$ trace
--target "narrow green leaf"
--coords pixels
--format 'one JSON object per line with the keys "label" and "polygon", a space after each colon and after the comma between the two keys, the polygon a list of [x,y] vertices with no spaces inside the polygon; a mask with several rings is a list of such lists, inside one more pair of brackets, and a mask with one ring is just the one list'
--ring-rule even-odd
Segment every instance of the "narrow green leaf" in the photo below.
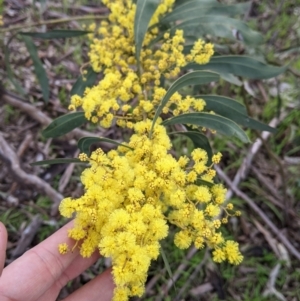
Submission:
{"label": "narrow green leaf", "polygon": [[300,46],[296,45],[298,46],[294,46],[288,47],[277,52],[278,53],[283,54],[281,55],[286,55],[286,56],[294,53],[295,54],[300,53]]}
{"label": "narrow green leaf", "polygon": [[[218,3],[219,0],[195,0],[195,2],[200,3],[203,5],[207,4],[208,3]],[[176,0],[175,5],[175,9],[178,6],[182,5],[188,1],[185,0]],[[191,1],[193,0],[188,0]]]}
{"label": "narrow green leaf", "polygon": [[33,38],[45,39],[52,39],[67,38],[76,37],[84,35],[91,33],[90,31],[72,30],[51,30],[53,31],[43,32],[19,32],[20,35],[25,36],[29,36]]}
{"label": "narrow green leaf", "polygon": [[288,66],[278,67],[273,66],[262,62],[254,58],[248,56],[230,55],[216,56],[212,57],[208,64],[202,65],[197,64],[193,63],[186,66],[185,69],[204,70],[211,70],[220,73],[226,74],[230,73],[235,75],[244,77],[252,79],[268,79],[277,76],[282,73],[286,70]]}
{"label": "narrow green leaf", "polygon": [[[241,103],[231,98],[223,96],[215,95],[196,95],[193,97],[204,99],[206,103],[205,109],[208,110],[214,110],[219,106],[225,107],[225,109],[231,109],[238,113],[245,115],[247,115],[247,111],[244,105]],[[221,112],[222,114],[222,110],[220,110]]]}
{"label": "narrow green leaf", "polygon": [[162,247],[160,249],[161,252],[160,252],[164,263],[170,278],[172,281],[175,288],[176,290],[176,286],[175,283],[173,279],[173,274],[170,267],[169,262],[165,253]]}
{"label": "narrow green leaf", "polygon": [[243,40],[246,44],[255,45],[263,43],[263,38],[261,34],[249,28],[247,24],[239,20],[223,16],[215,15],[211,15],[207,16],[193,17],[178,24],[172,27],[170,31],[174,32],[178,29],[182,29],[185,35],[195,35],[198,37],[202,37],[206,35],[210,35],[229,39],[234,40],[241,38],[236,36],[233,33],[233,29],[237,30],[241,35]]}
{"label": "narrow green leaf", "polygon": [[94,83],[96,79],[97,75],[97,73],[93,71],[92,67],[89,67],[87,70],[87,74],[83,75],[80,75],[79,77],[73,86],[70,93],[71,96],[75,94],[76,94],[82,97],[84,92],[87,87],[91,87]]}
{"label": "narrow green leaf", "polygon": [[16,89],[18,93],[24,96],[27,94],[20,84],[19,84],[17,80],[15,80],[14,75],[9,62],[9,57],[10,53],[9,49],[9,45],[15,36],[14,34],[13,36],[11,36],[4,48],[4,58],[7,75],[8,79],[9,79]]}
{"label": "narrow green leaf", "polygon": [[164,107],[168,101],[175,92],[188,85],[192,85],[199,84],[197,85],[205,84],[209,83],[213,81],[217,81],[219,79],[219,75],[213,72],[207,71],[197,72],[199,71],[193,71],[182,76],[173,83],[163,98],[155,113],[152,124],[151,133],[152,131],[155,123],[157,119],[161,113]]}
{"label": "narrow green leaf", "polygon": [[197,95],[194,97],[204,99],[206,103],[205,109],[213,111],[219,115],[223,116],[241,125],[252,129],[256,129],[262,131],[267,131],[275,133],[276,129],[249,117],[246,110],[244,106],[238,102],[230,98],[216,95]]}
{"label": "narrow green leaf", "polygon": [[232,5],[222,4],[216,1],[209,1],[190,0],[184,2],[180,5],[174,6],[176,7],[159,22],[163,23],[172,22],[180,20],[181,21],[187,20],[191,18],[202,16],[213,15],[235,16],[236,15],[245,13],[250,6],[250,2],[235,4]]}
{"label": "narrow green leaf", "polygon": [[203,149],[207,152],[208,158],[208,165],[211,165],[212,151],[208,138],[204,135],[197,131],[187,131],[185,132],[172,132],[172,134],[178,134],[183,135],[191,139],[195,147],[195,148],[199,148]]}
{"label": "narrow green leaf", "polygon": [[42,63],[38,56],[37,50],[30,36],[22,36],[22,38],[25,43],[27,49],[33,62],[35,73],[41,88],[43,96],[45,102],[48,102],[49,98],[50,91],[49,88],[49,84],[47,75]]}
{"label": "narrow green leaf", "polygon": [[244,131],[234,122],[222,116],[215,115],[208,113],[190,113],[186,114],[183,114],[166,120],[161,124],[166,125],[171,125],[180,123],[181,124],[190,124],[199,126],[215,130],[219,133],[228,136],[235,136],[245,143],[249,142],[248,138]]}
{"label": "narrow green leaf", "polygon": [[52,138],[61,136],[69,132],[78,127],[79,127],[87,121],[84,115],[84,112],[74,112],[76,113],[72,113],[61,116],[56,119],[46,128],[42,131],[42,135],[46,138]]}
{"label": "narrow green leaf", "polygon": [[87,162],[84,162],[76,158],[56,158],[58,159],[54,159],[39,161],[29,164],[32,166],[45,165],[62,164],[76,163],[87,164]]}
{"label": "narrow green leaf", "polygon": [[226,81],[230,83],[238,86],[242,86],[243,83],[235,76],[233,74],[229,73],[225,73],[217,72],[219,73],[221,78]]}
{"label": "narrow green leaf", "polygon": [[196,180],[196,185],[201,186],[199,185],[204,185],[210,187],[210,188],[214,186],[216,184],[214,183],[213,183],[203,180],[199,178]]}
{"label": "narrow green leaf", "polygon": [[84,138],[80,138],[78,142],[78,147],[82,153],[84,153],[88,155],[90,155],[90,148],[92,144],[100,142],[106,142],[120,146],[122,146],[132,149],[132,148],[128,146],[118,142],[117,141],[106,138],[90,137],[82,137]]}
{"label": "narrow green leaf", "polygon": [[160,0],[138,0],[136,6],[136,11],[134,23],[134,38],[135,42],[136,58],[139,65],[140,58],[140,54],[145,35],[147,31],[149,23],[160,2]]}

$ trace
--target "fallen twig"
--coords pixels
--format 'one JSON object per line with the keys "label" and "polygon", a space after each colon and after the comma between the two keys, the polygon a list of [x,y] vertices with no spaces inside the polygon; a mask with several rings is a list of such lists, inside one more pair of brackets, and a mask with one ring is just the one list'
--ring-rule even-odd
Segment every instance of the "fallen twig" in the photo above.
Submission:
{"label": "fallen twig", "polygon": [[25,228],[18,242],[17,247],[13,250],[11,259],[15,259],[20,256],[24,253],[31,243],[35,235],[39,229],[42,224],[43,220],[42,219],[39,215],[35,215],[29,225]]}
{"label": "fallen twig", "polygon": [[6,163],[12,174],[13,178],[23,185],[31,186],[32,188],[44,193],[55,203],[53,204],[59,204],[63,196],[54,189],[47,183],[37,176],[28,173],[21,169],[19,163],[19,159],[14,151],[6,141],[0,132],[0,159]]}
{"label": "fallen twig", "polygon": [[284,261],[286,266],[290,267],[291,263],[288,253],[285,247],[274,238],[273,239],[273,235],[266,229],[255,219],[253,219],[253,221],[257,228],[264,236],[270,246],[271,247],[278,258],[279,260]]}
{"label": "fallen twig", "polygon": [[270,232],[263,227],[257,220],[253,218],[253,221],[256,227],[264,236],[269,245],[277,257],[280,259],[280,253],[278,249],[278,243],[277,241]]}
{"label": "fallen twig", "polygon": [[280,231],[273,223],[264,213],[255,203],[255,202],[240,190],[239,190],[234,182],[229,179],[221,169],[217,166],[216,165],[216,170],[220,178],[225,181],[228,186],[232,192],[233,195],[233,193],[237,196],[243,199],[251,208],[254,212],[260,216],[260,217],[267,225],[278,238],[286,247],[290,252],[292,254],[299,260],[300,260],[300,254],[296,249],[290,242]]}
{"label": "fallen twig", "polygon": [[[250,168],[255,155],[256,155],[259,150],[263,144],[262,140],[258,137],[255,142],[252,145],[247,153],[247,156],[245,157],[232,182],[234,186],[238,186],[240,182],[246,178]],[[283,113],[279,118],[273,118],[269,124],[269,126],[274,127],[276,127],[285,116]],[[271,134],[272,133],[268,132],[264,131],[261,136],[263,140],[267,140]],[[233,192],[231,188],[230,188],[226,194],[226,198],[227,200],[231,198],[233,194]]]}
{"label": "fallen twig", "polygon": [[280,262],[279,264],[278,262],[275,267],[272,270],[269,276],[269,279],[267,283],[266,288],[263,293],[262,296],[266,297],[270,295],[272,295],[276,296],[279,300],[284,301],[286,301],[286,298],[281,293],[276,290],[275,285],[276,279],[279,273],[281,266]]}
{"label": "fallen twig", "polygon": [[[70,178],[72,175],[75,165],[74,163],[70,163],[65,170],[64,174],[61,177],[59,181],[59,186],[58,191],[61,193],[63,193],[64,189],[65,189],[69,182]],[[77,157],[79,154],[79,150],[77,150],[74,156],[75,157]]]}
{"label": "fallen twig", "polygon": [[164,299],[170,289],[180,276],[182,273],[186,268],[189,262],[189,261],[198,251],[199,250],[194,247],[192,247],[183,261],[184,262],[180,264],[177,269],[173,275],[172,279],[169,279],[168,281],[161,290],[161,294],[154,300],[156,301],[160,301]]}
{"label": "fallen twig", "polygon": [[[202,260],[196,267],[193,272],[189,277],[189,278],[181,288],[176,295],[176,299],[175,297],[174,301],[180,301],[181,299],[182,294],[185,292],[189,284],[195,279],[199,272],[203,267],[207,260],[209,256],[208,255],[208,250],[207,248],[204,256]],[[190,291],[190,294],[194,296],[199,296],[201,288],[203,292],[203,287],[204,285],[207,290],[209,285],[213,290],[211,283],[205,283],[198,286],[196,287]]]}
{"label": "fallen twig", "polygon": [[[37,121],[44,126],[48,126],[53,120],[36,107],[28,103],[23,99],[11,93],[2,90],[1,95],[2,99],[8,104],[12,106],[29,115],[33,119]],[[83,130],[77,128],[72,131],[64,136],[66,140],[70,140],[73,138],[79,139],[83,137],[99,137],[104,136],[104,132],[100,133],[94,133]],[[100,143],[102,149],[109,150],[112,148],[112,144],[104,142]]]}
{"label": "fallen twig", "polygon": [[89,15],[85,15],[83,16],[77,16],[48,20],[43,20],[35,23],[18,25],[8,27],[0,30],[0,33],[17,30],[23,30],[24,28],[28,28],[35,27],[43,25],[49,25],[65,23],[73,21],[93,20],[102,20],[108,18],[105,16]]}
{"label": "fallen twig", "polygon": [[31,133],[27,133],[25,137],[22,142],[19,146],[17,151],[17,155],[19,159],[20,158],[28,147],[30,143],[32,140],[32,135]]}
{"label": "fallen twig", "polygon": [[280,196],[279,192],[273,187],[275,186],[271,184],[271,183],[256,167],[252,165],[251,168],[251,169],[259,181],[260,182],[266,187],[273,196],[274,197],[279,200],[280,200]]}
{"label": "fallen twig", "polygon": [[[207,282],[203,284],[194,288],[190,291],[190,293],[194,298],[197,297],[199,298],[199,296],[209,292],[213,290],[214,290],[214,288],[210,282]],[[178,300],[177,298],[176,300]]]}
{"label": "fallen twig", "polygon": [[[53,120],[36,107],[28,103],[26,103],[26,101],[19,97],[10,93],[3,92],[2,98],[7,104],[11,105],[16,108],[27,114],[33,119],[37,121],[42,125],[44,126],[48,126]],[[74,129],[70,134],[71,134],[77,138],[85,137],[88,136],[99,137],[99,135],[95,134],[82,130],[78,129]]]}

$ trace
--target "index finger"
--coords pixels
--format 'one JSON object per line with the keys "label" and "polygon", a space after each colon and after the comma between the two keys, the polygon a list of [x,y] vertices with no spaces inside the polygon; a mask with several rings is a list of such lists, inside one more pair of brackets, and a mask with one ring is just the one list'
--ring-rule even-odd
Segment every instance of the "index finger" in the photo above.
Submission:
{"label": "index finger", "polygon": [[80,255],[77,247],[74,252],[70,252],[62,256],[58,251],[58,244],[65,242],[69,245],[73,245],[74,241],[67,237],[67,230],[73,227],[73,222],[70,222],[37,246],[28,251],[22,256],[16,260],[3,270],[3,274],[0,280],[0,295],[2,291],[5,296],[15,300],[23,300],[25,295],[27,301],[36,300],[50,288],[58,280],[62,274],[76,258],[81,256]]}

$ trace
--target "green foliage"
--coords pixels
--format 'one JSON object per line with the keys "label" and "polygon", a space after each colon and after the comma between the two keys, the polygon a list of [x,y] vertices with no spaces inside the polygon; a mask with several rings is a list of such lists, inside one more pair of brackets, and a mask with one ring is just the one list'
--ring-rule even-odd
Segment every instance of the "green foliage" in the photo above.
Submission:
{"label": "green foliage", "polygon": [[223,15],[233,17],[237,15],[243,14],[244,12],[248,10],[251,3],[249,2],[242,3],[230,5],[221,3],[217,1],[208,1],[210,0],[203,1],[195,0],[186,1],[178,4],[172,11],[161,20],[162,24],[171,22],[175,22],[178,20],[185,20],[205,15]]}
{"label": "green foliage", "polygon": [[169,100],[172,95],[179,90],[184,87],[189,85],[200,84],[204,84],[209,83],[213,81],[217,81],[219,78],[219,76],[213,72],[207,71],[195,71],[186,74],[181,77],[174,82],[168,90],[166,94],[161,101],[161,102],[155,113],[153,120],[152,127],[151,131],[152,130],[157,119],[161,113],[164,107]]}
{"label": "green foliage", "polygon": [[83,163],[83,164],[85,163],[76,158],[59,158],[55,159],[39,161],[30,164],[33,166],[46,165],[61,164],[68,163],[66,164],[73,163]]}
{"label": "green foliage", "polygon": [[248,56],[232,55],[220,56],[222,55],[213,57],[208,64],[203,65],[193,64],[195,63],[190,64],[186,67],[187,69],[202,70],[211,70],[225,75],[229,74],[233,74],[237,76],[240,76],[252,79],[266,79],[271,78],[277,76],[282,73],[287,69],[287,66],[279,67],[275,67],[264,63],[258,60]]}
{"label": "green foliage", "polygon": [[87,121],[85,117],[83,112],[74,112],[76,113],[72,113],[61,116],[54,120],[48,127],[44,129],[42,133],[45,138],[49,138],[62,136],[62,135],[66,134],[76,128],[79,127]]}
{"label": "green foliage", "polygon": [[227,118],[241,125],[252,129],[256,129],[262,131],[268,131],[273,133],[277,130],[251,118],[247,115],[245,107],[236,101],[230,98],[214,95],[199,95],[198,97],[204,99],[206,103],[206,109],[211,110],[218,114]]}
{"label": "green foliage", "polygon": [[131,148],[126,145],[123,144],[111,139],[106,138],[90,137],[84,137],[78,140],[78,148],[80,149],[81,153],[84,153],[88,155],[89,157],[90,153],[90,148],[92,144],[102,142],[110,143],[118,146],[122,146],[131,149]]}
{"label": "green foliage", "polygon": [[80,96],[82,96],[84,92],[84,91],[87,87],[91,87],[94,83],[96,79],[97,75],[97,73],[93,71],[94,70],[90,67],[89,67],[86,74],[82,75],[79,76],[79,77],[73,86],[71,91],[70,94],[71,96],[76,94]]}
{"label": "green foliage", "polygon": [[220,38],[224,38],[233,40],[236,38],[232,33],[232,27],[239,31],[242,35],[244,41],[248,44],[258,44],[262,43],[262,36],[258,33],[252,30],[244,23],[238,20],[219,15],[212,15],[210,16],[206,16],[190,18],[177,25],[174,26],[170,29],[174,32],[178,29],[182,29],[189,36],[203,37],[205,35],[212,35]]}
{"label": "green foliage", "polygon": [[144,38],[148,28],[149,23],[159,3],[159,0],[138,0],[137,3],[134,25],[135,49],[136,47],[136,58],[139,66],[140,54]]}
{"label": "green foliage", "polygon": [[15,78],[11,67],[9,57],[10,55],[9,46],[15,36],[16,35],[12,35],[8,41],[4,48],[4,59],[7,75],[8,78],[15,88],[19,94],[23,96],[26,95],[26,92]]}
{"label": "green foliage", "polygon": [[35,70],[36,76],[40,84],[43,95],[44,101],[48,103],[49,97],[49,92],[50,94],[49,88],[49,84],[47,75],[42,63],[39,58],[38,55],[37,50],[30,36],[23,35],[22,38],[25,43],[27,49],[33,62],[33,63]]}
{"label": "green foliage", "polygon": [[54,39],[65,38],[76,37],[88,34],[89,33],[91,33],[89,31],[75,30],[51,30],[53,31],[41,32],[19,32],[20,35],[25,36],[29,36],[33,38],[43,39],[45,40]]}
{"label": "green foliage", "polygon": [[16,113],[18,116],[18,114],[12,106],[8,105],[4,105],[3,107],[4,115],[4,120],[5,124],[9,123],[11,117],[16,116]]}
{"label": "green foliage", "polygon": [[187,131],[183,132],[174,132],[170,134],[181,135],[183,135],[191,139],[194,145],[194,148],[200,148],[204,149],[207,153],[209,159],[208,161],[208,165],[211,165],[211,159],[213,154],[212,151],[208,138],[203,134],[197,131]]}
{"label": "green foliage", "polygon": [[248,137],[242,129],[234,122],[229,119],[217,115],[213,115],[208,113],[188,113],[186,114],[182,114],[166,120],[162,123],[165,125],[180,124],[189,124],[203,127],[212,129],[224,135],[231,136],[235,136],[245,143],[249,141]]}
{"label": "green foliage", "polygon": [[[209,35],[233,40],[237,39],[243,41],[247,44],[261,44],[263,41],[262,35],[259,33],[250,29],[244,22],[236,19],[230,18],[241,14],[247,10],[250,4],[249,2],[230,5],[223,4],[216,1],[205,1],[194,0],[190,1],[179,1],[172,12],[166,15],[161,22],[164,25],[171,23],[171,29],[173,32],[177,29],[183,29],[186,36],[197,38]],[[239,35],[234,35],[232,32],[233,27],[237,31],[239,31]],[[178,24],[177,24],[178,20],[182,21]]]}

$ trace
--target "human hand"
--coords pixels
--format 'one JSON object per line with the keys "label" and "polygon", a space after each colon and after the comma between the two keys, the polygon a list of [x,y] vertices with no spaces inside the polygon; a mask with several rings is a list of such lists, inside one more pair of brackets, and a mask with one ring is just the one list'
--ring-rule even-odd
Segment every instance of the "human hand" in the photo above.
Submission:
{"label": "human hand", "polygon": [[[72,240],[67,237],[67,230],[72,227],[72,222],[67,224],[47,239],[25,253],[19,258],[9,265],[3,270],[7,240],[7,232],[4,226],[0,221],[0,301],[55,301],[61,289],[71,280],[78,276],[100,257],[97,251],[89,258],[82,258],[77,249],[62,256],[58,251],[58,244],[65,242],[72,246]],[[110,270],[106,271],[92,280],[64,299],[64,301],[81,301],[86,300],[91,301],[95,300],[108,301],[112,300],[114,285]]]}

